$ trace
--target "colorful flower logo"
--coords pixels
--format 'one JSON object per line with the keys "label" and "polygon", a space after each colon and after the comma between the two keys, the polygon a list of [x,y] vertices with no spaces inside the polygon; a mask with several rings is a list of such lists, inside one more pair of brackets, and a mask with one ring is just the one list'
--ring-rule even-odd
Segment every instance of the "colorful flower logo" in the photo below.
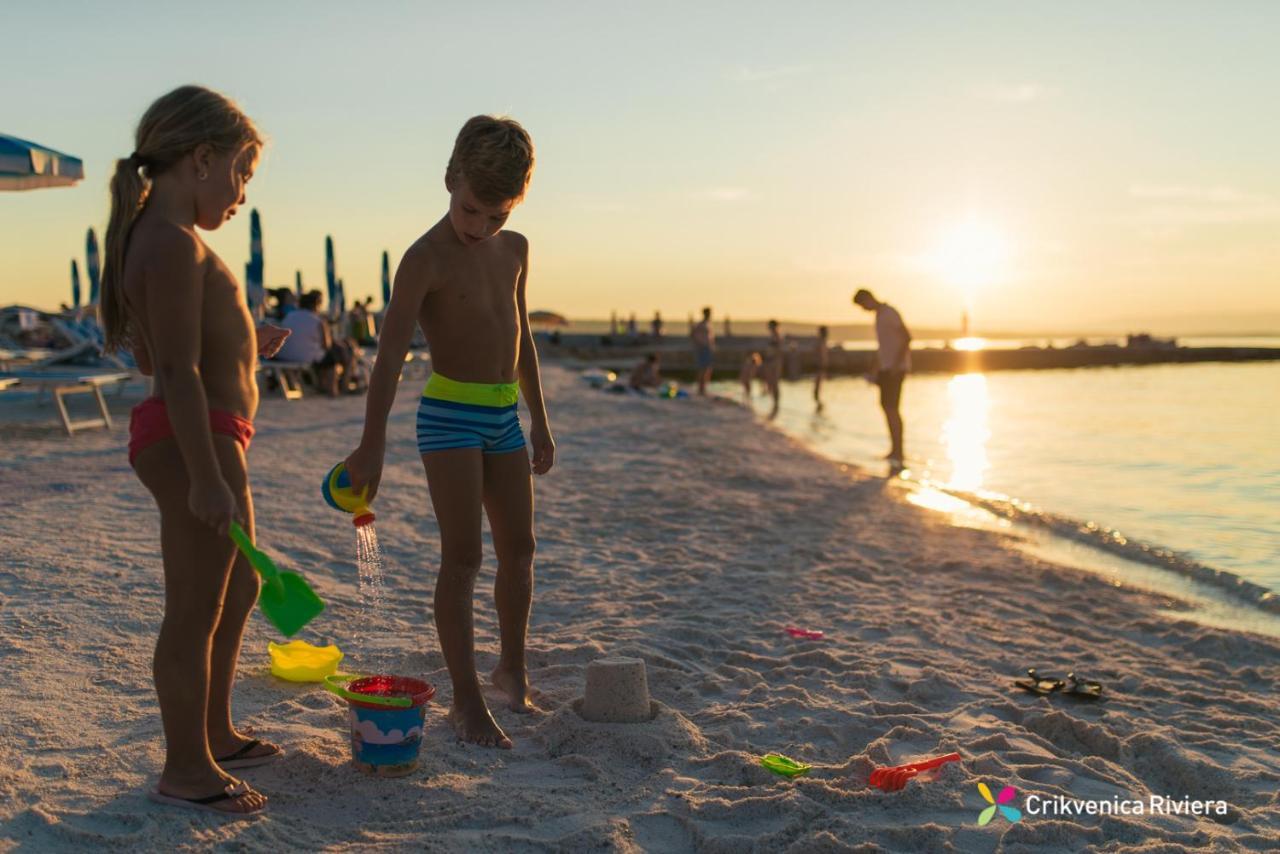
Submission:
{"label": "colorful flower logo", "polygon": [[978,782],[978,788],[982,796],[989,805],[981,811],[978,821],[978,826],[985,826],[992,820],[997,810],[1010,822],[1018,822],[1022,817],[1021,811],[1015,807],[1007,805],[1016,798],[1016,789],[1010,786],[1005,786],[994,799],[986,783]]}

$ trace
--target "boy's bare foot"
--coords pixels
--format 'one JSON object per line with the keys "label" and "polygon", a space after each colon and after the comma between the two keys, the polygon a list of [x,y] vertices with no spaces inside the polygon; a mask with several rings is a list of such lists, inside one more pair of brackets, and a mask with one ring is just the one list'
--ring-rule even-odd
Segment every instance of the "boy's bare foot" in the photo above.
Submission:
{"label": "boy's bare foot", "polygon": [[482,700],[478,706],[462,708],[455,704],[447,715],[459,740],[484,746],[512,749],[513,743],[498,725]]}
{"label": "boy's bare foot", "polygon": [[505,669],[500,666],[492,670],[491,677],[492,684],[507,696],[509,708],[513,711],[522,714],[531,714],[539,710],[532,702],[532,690],[529,685],[527,673],[524,669],[518,670]]}

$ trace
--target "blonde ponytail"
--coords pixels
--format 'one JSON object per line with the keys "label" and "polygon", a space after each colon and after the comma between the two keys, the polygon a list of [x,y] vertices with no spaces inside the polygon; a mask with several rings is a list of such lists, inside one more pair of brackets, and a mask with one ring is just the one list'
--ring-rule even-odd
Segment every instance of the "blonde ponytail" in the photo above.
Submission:
{"label": "blonde ponytail", "polygon": [[140,164],[134,154],[128,158],[117,160],[115,171],[110,183],[111,210],[105,238],[104,265],[101,287],[99,314],[105,337],[105,350],[109,352],[130,347],[133,343],[123,289],[124,264],[129,232],[143,207],[149,191],[149,183],[140,173]]}

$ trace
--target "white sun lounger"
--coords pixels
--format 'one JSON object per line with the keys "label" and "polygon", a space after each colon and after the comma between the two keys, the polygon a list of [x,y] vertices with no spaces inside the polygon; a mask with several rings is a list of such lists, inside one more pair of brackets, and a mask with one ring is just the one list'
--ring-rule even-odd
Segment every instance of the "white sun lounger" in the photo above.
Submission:
{"label": "white sun lounger", "polygon": [[[112,429],[112,421],[102,391],[104,386],[124,384],[133,378],[129,372],[114,372],[108,373],[30,370],[26,371],[11,371],[0,374],[0,383],[6,383],[2,388],[17,387],[35,389],[39,394],[50,393],[55,401],[63,427],[69,437],[79,430],[101,427]],[[91,394],[95,397],[100,417],[74,421],[70,418],[65,401],[65,396],[83,393]]]}

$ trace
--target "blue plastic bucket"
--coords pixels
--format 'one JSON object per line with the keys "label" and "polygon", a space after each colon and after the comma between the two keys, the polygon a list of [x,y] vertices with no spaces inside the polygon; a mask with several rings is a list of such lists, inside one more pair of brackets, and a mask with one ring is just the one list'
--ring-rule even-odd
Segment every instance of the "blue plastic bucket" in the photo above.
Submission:
{"label": "blue plastic bucket", "polygon": [[[359,678],[349,683],[343,696],[348,700],[353,763],[363,772],[389,777],[401,776],[411,773],[417,766],[420,754],[427,702],[434,696],[435,688],[427,682],[407,677],[379,675]],[[377,700],[390,697],[407,698],[411,703],[405,707],[395,707],[379,704]]]}

